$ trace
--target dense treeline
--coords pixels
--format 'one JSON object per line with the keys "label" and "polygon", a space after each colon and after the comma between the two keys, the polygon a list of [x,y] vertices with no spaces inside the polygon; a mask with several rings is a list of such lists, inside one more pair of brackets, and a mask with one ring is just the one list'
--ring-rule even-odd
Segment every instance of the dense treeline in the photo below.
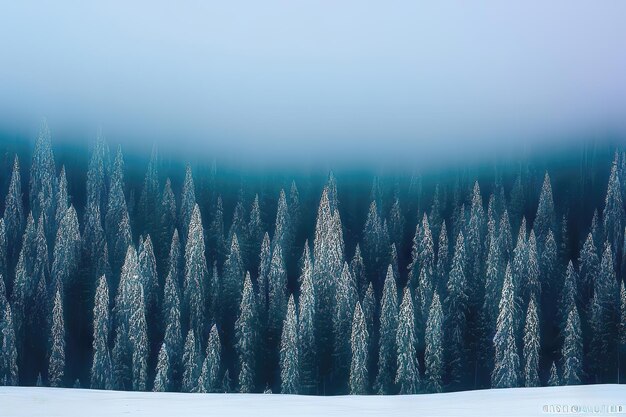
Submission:
{"label": "dense treeline", "polygon": [[516,168],[472,176],[469,170],[428,182],[418,175],[375,177],[369,193],[348,185],[342,190],[332,172],[317,186],[314,176],[273,183],[222,180],[217,168],[188,166],[165,177],[163,160],[153,151],[141,183],[129,179],[121,146],[112,152],[99,134],[85,172],[56,164],[48,129],[44,122],[32,153],[29,171],[14,154],[0,225],[0,384],[9,385],[81,386],[104,389],[204,392],[272,392],[318,394],[407,394],[476,388],[619,382],[626,372],[625,231],[626,155],[618,150],[605,166],[583,153],[579,172],[560,175],[559,185],[570,197],[554,192],[550,174],[560,174],[558,163],[539,173],[531,162],[520,163]]}

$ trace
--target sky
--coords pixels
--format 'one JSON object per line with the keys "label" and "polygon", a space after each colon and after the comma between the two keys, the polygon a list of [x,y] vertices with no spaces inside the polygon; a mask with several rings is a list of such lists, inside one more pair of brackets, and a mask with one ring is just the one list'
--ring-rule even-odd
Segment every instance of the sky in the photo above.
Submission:
{"label": "sky", "polygon": [[328,158],[368,160],[425,161],[452,155],[461,158],[502,150],[604,135],[626,136],[626,2],[622,1],[363,1],[116,1],[0,1],[0,131],[36,131],[42,116],[47,118],[55,140],[70,131],[92,137],[99,126],[112,141],[152,142],[181,151],[234,156],[243,160],[302,161]]}

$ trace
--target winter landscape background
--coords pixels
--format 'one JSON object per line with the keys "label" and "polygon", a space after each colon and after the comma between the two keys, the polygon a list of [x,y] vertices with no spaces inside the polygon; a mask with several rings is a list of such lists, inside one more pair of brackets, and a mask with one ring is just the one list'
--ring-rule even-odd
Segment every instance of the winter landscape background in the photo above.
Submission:
{"label": "winter landscape background", "polygon": [[218,162],[190,164],[160,156],[155,146],[149,155],[134,154],[125,158],[121,144],[112,151],[100,131],[87,149],[54,147],[48,124],[43,121],[33,149],[19,141],[3,152],[4,214],[0,222],[2,336],[0,379],[4,385],[35,385],[145,391],[220,392],[314,394],[413,394],[474,389],[622,382],[625,374],[626,323],[624,177],[626,157],[621,149],[601,142],[557,154],[432,172],[302,172],[265,175],[220,168]]}

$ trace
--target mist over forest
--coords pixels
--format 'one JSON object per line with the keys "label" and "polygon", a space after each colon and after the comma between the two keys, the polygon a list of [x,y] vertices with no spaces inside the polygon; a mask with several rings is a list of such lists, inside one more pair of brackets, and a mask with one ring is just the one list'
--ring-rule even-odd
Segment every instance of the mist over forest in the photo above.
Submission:
{"label": "mist over forest", "polygon": [[259,169],[203,157],[186,159],[162,152],[158,146],[142,149],[108,142],[102,130],[89,142],[59,141],[44,120],[34,142],[7,139],[0,146],[0,275],[0,382],[5,385],[77,386],[104,389],[200,392],[270,392],[313,394],[411,394],[486,388],[621,382],[626,373],[623,357],[626,352],[625,228],[626,160],[624,149],[602,141],[585,141],[558,152],[531,152],[517,157],[487,158],[480,163],[442,164],[440,168],[351,166]]}

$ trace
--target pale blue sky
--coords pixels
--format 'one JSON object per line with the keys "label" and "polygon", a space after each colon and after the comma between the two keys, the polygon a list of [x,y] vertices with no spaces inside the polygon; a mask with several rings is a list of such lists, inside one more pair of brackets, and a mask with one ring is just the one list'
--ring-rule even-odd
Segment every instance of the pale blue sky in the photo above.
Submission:
{"label": "pale blue sky", "polygon": [[363,158],[394,157],[417,159],[444,154],[479,153],[507,141],[532,144],[550,138],[566,138],[583,135],[622,134],[626,133],[626,1],[495,1],[491,2],[413,1],[202,1],[172,2],[150,1],[19,1],[0,1],[0,129],[36,127],[41,116],[47,116],[53,133],[72,127],[87,132],[101,125],[112,139],[174,141],[179,148],[200,148],[214,154],[239,154],[243,157],[317,158],[334,149],[337,154]]}

